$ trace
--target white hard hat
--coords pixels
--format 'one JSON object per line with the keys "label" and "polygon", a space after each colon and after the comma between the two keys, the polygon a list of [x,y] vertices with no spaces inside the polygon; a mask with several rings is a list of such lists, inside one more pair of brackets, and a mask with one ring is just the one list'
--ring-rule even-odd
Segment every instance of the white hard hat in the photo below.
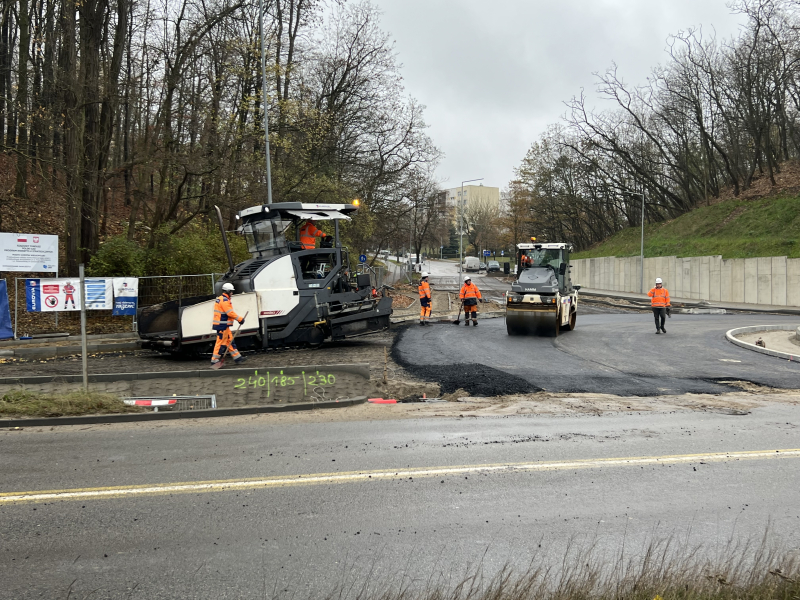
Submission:
{"label": "white hard hat", "polygon": [[234,288],[233,284],[229,283],[224,283],[222,286],[222,290],[225,291],[234,291],[235,288]]}
{"label": "white hard hat", "polygon": [[655,281],[656,284],[660,284],[663,283],[661,278],[656,278]]}
{"label": "white hard hat", "polygon": [[429,276],[429,274],[430,273],[422,271],[424,272],[421,272],[421,278],[425,278]]}
{"label": "white hard hat", "polygon": [[464,281],[467,282],[465,281],[470,281],[471,279],[472,278],[468,275],[464,277]]}

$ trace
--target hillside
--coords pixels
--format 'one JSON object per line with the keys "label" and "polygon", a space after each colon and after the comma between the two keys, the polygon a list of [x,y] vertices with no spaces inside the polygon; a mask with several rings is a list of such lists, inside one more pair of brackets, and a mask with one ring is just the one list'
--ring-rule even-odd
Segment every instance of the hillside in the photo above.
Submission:
{"label": "hillside", "polygon": [[[684,256],[721,255],[725,258],[746,258],[762,256],[787,256],[793,258],[800,257],[800,198],[795,191],[787,190],[774,197],[749,198],[745,197],[722,200],[710,206],[703,206],[670,221],[645,225],[645,257],[677,255]],[[574,254],[575,259],[608,256],[632,256],[640,254],[640,241],[641,231],[640,227],[631,227],[620,232],[587,250]]]}

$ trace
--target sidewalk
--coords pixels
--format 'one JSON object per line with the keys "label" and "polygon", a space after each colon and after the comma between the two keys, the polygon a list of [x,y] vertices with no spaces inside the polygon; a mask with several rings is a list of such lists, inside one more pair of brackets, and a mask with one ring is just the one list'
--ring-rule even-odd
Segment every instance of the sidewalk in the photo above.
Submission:
{"label": "sidewalk", "polygon": [[[774,313],[800,316],[800,307],[794,307],[775,305],[710,301],[695,299],[671,297],[672,306],[679,304],[686,308],[715,309],[722,309],[736,311],[757,312]],[[650,298],[645,294],[594,289],[582,287],[578,295],[582,295],[613,298],[641,304],[648,308],[650,304]]]}
{"label": "sidewalk", "polygon": [[[0,358],[44,359],[81,354],[81,336],[56,336],[30,339],[24,339],[0,341]],[[135,350],[139,349],[139,338],[137,333],[126,333],[87,335],[87,352],[107,352]]]}

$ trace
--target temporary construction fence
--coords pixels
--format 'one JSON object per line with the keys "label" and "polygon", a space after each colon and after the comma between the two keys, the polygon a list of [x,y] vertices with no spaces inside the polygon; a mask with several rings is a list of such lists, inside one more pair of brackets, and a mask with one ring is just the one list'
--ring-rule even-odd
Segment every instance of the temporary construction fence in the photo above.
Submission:
{"label": "temporary construction fence", "polygon": [[[80,310],[55,312],[27,312],[26,305],[25,277],[16,277],[13,286],[9,286],[9,304],[13,325],[15,338],[33,336],[50,336],[56,334],[80,335]],[[218,273],[206,274],[138,277],[138,307],[144,307],[176,300],[180,303],[184,299],[213,295],[215,282],[223,275]],[[112,316],[112,310],[86,310],[88,335],[99,335],[137,331],[136,316]],[[364,270],[370,272],[372,285],[376,288],[380,288],[386,279],[386,269],[382,265]]]}
{"label": "temporary construction fence", "polygon": [[[56,334],[80,335],[80,310],[55,312],[27,312],[26,304],[25,278],[15,278],[13,289],[9,285],[9,302],[15,337],[44,336]],[[139,278],[138,307],[150,306],[171,300],[179,300],[213,294],[215,281],[222,275],[210,273],[195,275],[153,276]],[[112,316],[112,310],[87,310],[87,334],[91,335],[130,332],[136,332],[136,316]]]}

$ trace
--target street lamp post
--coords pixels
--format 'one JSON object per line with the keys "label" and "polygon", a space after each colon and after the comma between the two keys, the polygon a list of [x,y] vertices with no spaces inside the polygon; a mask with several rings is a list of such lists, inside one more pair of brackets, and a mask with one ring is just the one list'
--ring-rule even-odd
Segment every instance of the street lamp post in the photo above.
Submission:
{"label": "street lamp post", "polygon": [[631,197],[641,197],[641,235],[640,258],[640,293],[644,293],[644,232],[645,198],[644,192],[642,193],[632,193]]}
{"label": "street lamp post", "polygon": [[272,204],[272,192],[271,173],[270,150],[269,139],[268,116],[267,91],[265,41],[264,20],[264,9],[263,0],[259,0],[259,27],[262,77],[262,91],[263,117],[265,133],[265,146],[266,168],[267,190],[267,204]]}
{"label": "street lamp post", "polygon": [[459,201],[459,272],[460,276],[463,276],[463,212],[464,190],[464,184],[483,180],[485,178],[478,178],[476,179],[462,181],[461,188],[461,195]]}

